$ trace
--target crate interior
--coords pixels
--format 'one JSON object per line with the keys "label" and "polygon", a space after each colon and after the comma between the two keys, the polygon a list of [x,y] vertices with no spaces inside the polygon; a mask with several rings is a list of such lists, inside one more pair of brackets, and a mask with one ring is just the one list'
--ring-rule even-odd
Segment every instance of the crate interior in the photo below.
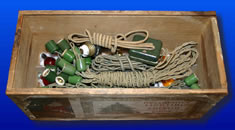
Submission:
{"label": "crate interior", "polygon": [[150,33],[150,37],[161,40],[163,43],[163,47],[171,50],[185,42],[190,41],[195,41],[199,43],[198,47],[199,55],[195,72],[199,78],[199,83],[202,89],[215,89],[220,88],[219,72],[218,68],[214,43],[215,37],[213,36],[213,32],[211,19],[215,17],[211,16],[140,16],[110,15],[28,15],[23,17],[23,22],[20,39],[18,58],[16,64],[14,83],[13,87],[18,88],[35,88],[39,87],[37,80],[39,61],[39,54],[46,51],[44,46],[46,42],[53,39],[55,42],[73,32],[83,33],[85,29],[89,29],[92,32],[98,32],[106,34],[114,35],[118,33],[126,33],[132,30],[141,29],[147,29]]}

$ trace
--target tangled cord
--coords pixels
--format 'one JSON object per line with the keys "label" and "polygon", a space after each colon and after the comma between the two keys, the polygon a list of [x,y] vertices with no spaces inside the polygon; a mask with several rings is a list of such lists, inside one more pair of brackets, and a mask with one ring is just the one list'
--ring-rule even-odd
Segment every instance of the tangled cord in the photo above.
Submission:
{"label": "tangled cord", "polygon": [[[68,40],[74,43],[78,44],[86,42],[90,42],[92,44],[96,44],[96,45],[111,49],[111,52],[114,53],[116,52],[117,48],[118,47],[132,49],[138,49],[153,50],[154,48],[153,44],[151,43],[144,43],[149,37],[149,32],[145,30],[137,30],[131,31],[125,34],[117,34],[117,35],[113,37],[114,36],[105,35],[100,33],[96,33],[94,32],[92,36],[90,32],[90,31],[86,29],[84,34],[77,33],[73,33],[68,36]],[[146,36],[143,40],[135,41],[128,41],[127,38],[132,35],[138,33],[142,33],[146,35]]]}
{"label": "tangled cord", "polygon": [[116,55],[98,55],[92,62],[91,67],[95,72],[112,71],[121,71],[130,70],[134,71],[139,70],[137,71],[142,71],[146,70],[150,68],[151,67],[141,62],[134,61],[129,59],[128,55],[123,55],[119,56],[118,54]]}
{"label": "tangled cord", "polygon": [[154,67],[142,72],[102,72],[98,74],[90,72],[84,73],[82,75],[85,79],[84,78],[83,83],[90,83],[95,84],[108,85],[111,87],[115,86],[120,87],[134,87],[138,88],[145,87],[149,87],[151,83],[159,82],[159,81],[171,79],[171,78],[175,79],[179,79],[183,78],[192,74],[191,66],[195,64],[198,57],[198,52],[196,48],[197,43],[192,41],[193,42],[189,42],[185,43],[178,47],[173,51],[168,53],[165,59]]}
{"label": "tangled cord", "polygon": [[183,80],[177,80],[173,82],[168,88],[169,89],[190,89],[190,87],[186,86]]}
{"label": "tangled cord", "polygon": [[[123,72],[117,71],[119,72],[102,72],[98,73],[98,74],[90,71],[90,69],[89,68],[86,72],[80,73],[76,72],[76,75],[79,75],[83,77],[83,80],[79,83],[75,85],[68,84],[68,83],[63,86],[61,86],[54,84],[49,85],[49,87],[53,87],[74,88],[88,88],[107,87],[111,87],[134,88],[143,88],[150,87],[150,83],[155,83],[163,80],[167,80],[172,78],[177,80],[180,79],[184,78],[192,73],[191,67],[195,64],[199,54],[196,48],[197,43],[192,41],[193,42],[187,42],[176,48],[171,52],[165,49],[163,50],[162,54],[165,55],[165,59],[157,64],[155,67],[153,67],[141,72],[139,71]],[[176,88],[180,88],[184,87],[184,85],[181,80],[181,82],[177,82],[173,83],[172,87],[168,87],[173,89]]]}

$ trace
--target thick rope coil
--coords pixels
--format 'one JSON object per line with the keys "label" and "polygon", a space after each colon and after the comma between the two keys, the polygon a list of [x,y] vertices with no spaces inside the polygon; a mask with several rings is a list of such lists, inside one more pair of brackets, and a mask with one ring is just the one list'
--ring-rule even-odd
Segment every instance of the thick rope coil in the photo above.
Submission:
{"label": "thick rope coil", "polygon": [[167,57],[160,63],[154,67],[149,69],[149,70],[141,72],[102,72],[98,74],[94,73],[89,73],[83,74],[85,79],[84,82],[89,83],[97,83],[103,85],[108,85],[111,87],[115,86],[122,87],[149,87],[151,83],[159,82],[159,81],[171,79],[171,78],[175,79],[179,79],[183,78],[192,74],[191,66],[195,64],[198,57],[198,53],[195,47],[196,47],[197,43],[195,42],[188,42],[178,47],[173,51],[169,53]]}
{"label": "thick rope coil", "polygon": [[92,65],[91,66],[92,70],[97,71],[95,72],[112,71],[124,71],[128,70],[135,71],[142,71],[146,70],[150,68],[151,67],[141,62],[134,61],[129,59],[128,55],[123,55],[119,56],[118,54],[116,55],[100,55],[96,56],[96,58],[92,61]]}
{"label": "thick rope coil", "polygon": [[[93,35],[91,35],[90,30],[89,32],[86,28],[85,33],[86,34],[74,33],[73,33],[68,36],[68,40],[74,43],[78,44],[86,42],[91,42],[89,43],[93,44],[107,48],[111,49],[111,52],[114,53],[116,52],[117,47],[133,49],[138,49],[153,50],[154,48],[153,44],[151,43],[144,43],[149,37],[149,32],[145,30],[136,30],[129,32],[125,34],[117,34],[117,35],[113,37],[113,36],[106,35],[99,33],[93,33]],[[146,35],[146,36],[143,40],[137,41],[128,41],[127,38],[132,35],[138,33],[142,33]]]}
{"label": "thick rope coil", "polygon": [[109,85],[111,87],[115,86],[130,87],[145,87],[149,86],[150,81],[151,83],[151,78],[148,77],[153,77],[153,74],[149,72],[115,72],[103,72],[99,74],[94,78],[97,79],[93,81],[93,83],[97,83],[101,85]]}

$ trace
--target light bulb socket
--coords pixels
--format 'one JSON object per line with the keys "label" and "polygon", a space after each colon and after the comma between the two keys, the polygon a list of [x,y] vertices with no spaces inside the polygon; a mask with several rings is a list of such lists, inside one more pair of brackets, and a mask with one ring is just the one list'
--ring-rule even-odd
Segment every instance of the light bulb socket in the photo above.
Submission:
{"label": "light bulb socket", "polygon": [[57,42],[57,43],[61,50],[64,51],[66,49],[70,49],[70,46],[68,42],[66,41],[68,40],[62,39]]}
{"label": "light bulb socket", "polygon": [[184,79],[185,84],[188,86],[190,86],[198,81],[198,78],[194,73],[190,75]]}
{"label": "light bulb socket", "polygon": [[55,79],[56,83],[61,86],[63,86],[65,83],[65,81],[63,77],[59,76],[58,75]]}
{"label": "light bulb socket", "polygon": [[70,63],[62,58],[58,58],[56,61],[56,65],[62,69],[62,73],[63,72],[69,75],[74,75],[76,70],[76,68]]}
{"label": "light bulb socket", "polygon": [[66,81],[64,82],[68,82],[68,79],[69,75],[65,73],[61,72],[58,76],[60,76]]}
{"label": "light bulb socket", "polygon": [[72,63],[75,58],[75,55],[74,54],[71,50],[65,49],[63,53],[61,55],[65,60],[71,63],[71,61]]}
{"label": "light bulb socket", "polygon": [[86,71],[87,67],[86,65],[86,61],[85,58],[80,57],[76,62],[76,65],[77,71],[82,72]]}
{"label": "light bulb socket", "polygon": [[96,52],[96,46],[92,44],[87,42],[88,43],[86,43],[81,46],[80,45],[80,50],[83,57],[94,56]]}
{"label": "light bulb socket", "polygon": [[45,45],[46,49],[52,54],[54,54],[56,51],[61,52],[61,51],[59,47],[54,40],[52,40],[48,41]]}
{"label": "light bulb socket", "polygon": [[82,78],[83,77],[75,75],[73,76],[69,76],[68,79],[68,83],[75,85],[76,85],[76,84],[81,82]]}
{"label": "light bulb socket", "polygon": [[44,70],[42,74],[43,77],[50,83],[54,83],[55,82],[56,74],[56,73],[52,71],[48,68]]}
{"label": "light bulb socket", "polygon": [[191,85],[190,88],[195,89],[200,89],[200,86],[196,83],[195,83]]}
{"label": "light bulb socket", "polygon": [[92,64],[92,61],[90,57],[86,57],[85,60],[86,65],[88,65],[88,66]]}

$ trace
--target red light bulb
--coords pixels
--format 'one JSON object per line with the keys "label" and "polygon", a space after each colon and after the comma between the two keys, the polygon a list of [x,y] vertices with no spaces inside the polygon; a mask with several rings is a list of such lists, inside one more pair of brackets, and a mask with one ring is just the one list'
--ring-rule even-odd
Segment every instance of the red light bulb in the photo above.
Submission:
{"label": "red light bulb", "polygon": [[50,84],[49,81],[48,81],[42,76],[40,76],[40,79],[44,82],[42,83],[46,86]]}
{"label": "red light bulb", "polygon": [[44,66],[51,65],[55,65],[55,61],[57,61],[55,59],[51,57],[47,57],[46,54],[43,53],[41,56],[44,60]]}

